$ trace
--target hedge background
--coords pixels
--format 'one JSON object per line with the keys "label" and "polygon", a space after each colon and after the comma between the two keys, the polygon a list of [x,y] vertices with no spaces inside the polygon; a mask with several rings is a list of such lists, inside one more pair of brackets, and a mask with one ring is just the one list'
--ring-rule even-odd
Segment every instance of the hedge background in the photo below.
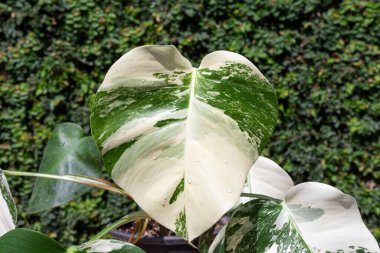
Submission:
{"label": "hedge background", "polygon": [[[297,183],[311,180],[328,183],[356,197],[365,221],[378,240],[380,236],[380,66],[380,1],[319,1],[315,0],[229,1],[185,1],[49,0],[3,0],[0,7],[0,167],[4,169],[36,171],[41,160],[43,149],[55,125],[60,122],[70,121],[78,123],[89,131],[89,113],[94,93],[111,64],[131,48],[146,44],[173,44],[196,65],[208,52],[224,49],[243,54],[256,64],[276,88],[280,106],[280,117],[272,139],[265,154],[284,167]],[[124,214],[136,206],[115,195],[96,190],[84,196],[78,201],[42,214],[28,216],[25,212],[34,180],[23,178],[9,178],[19,210],[19,225],[42,231],[64,243],[83,241],[111,220]]]}

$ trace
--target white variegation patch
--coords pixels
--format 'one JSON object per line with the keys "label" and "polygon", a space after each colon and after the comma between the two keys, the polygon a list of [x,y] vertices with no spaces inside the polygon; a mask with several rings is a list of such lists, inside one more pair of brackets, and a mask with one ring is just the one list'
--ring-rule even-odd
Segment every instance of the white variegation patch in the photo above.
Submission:
{"label": "white variegation patch", "polygon": [[[131,244],[124,242],[116,240],[105,240],[101,239],[99,240],[91,241],[83,244],[74,248],[74,252],[98,253],[103,253],[122,252],[129,252],[133,253],[134,252],[138,253],[138,252],[142,253],[143,251],[135,246]],[[124,251],[120,250],[125,249]]]}
{"label": "white variegation patch", "polygon": [[[106,91],[125,86],[131,87],[136,86],[141,87],[142,83],[134,83],[133,80],[144,80],[144,84],[147,86],[151,86],[153,84],[159,85],[160,80],[152,75],[152,73],[170,73],[174,70],[184,70],[191,71],[192,67],[190,62],[179,53],[177,49],[173,46],[160,47],[158,46],[144,46],[133,49],[123,56],[111,66],[102,84],[99,88],[100,91],[106,90]],[[175,81],[180,85],[180,80],[176,79]],[[167,58],[169,54],[170,59]]]}
{"label": "white variegation patch", "polygon": [[[380,252],[377,242],[363,222],[355,199],[333,187],[325,184],[313,182],[308,182],[297,185],[289,190],[286,195],[284,203],[287,205],[289,214],[293,219],[302,234],[304,240],[309,246],[318,252],[350,252],[361,247],[366,249],[370,252]],[[301,208],[292,210],[291,206],[301,206]]]}
{"label": "white variegation patch", "polygon": [[151,116],[144,117],[134,120],[128,122],[111,135],[103,142],[102,147],[103,147],[102,152],[104,154],[111,149],[117,147],[122,144],[126,142],[130,141],[139,136],[145,134],[145,135],[159,128],[154,126],[158,122],[163,120],[172,119],[182,119],[186,118],[187,114],[187,110],[180,110],[176,111],[172,110],[168,110],[170,111],[153,112]]}
{"label": "white variegation patch", "polygon": [[[260,156],[253,165],[248,174],[246,184],[244,185],[243,192],[245,193],[249,193],[265,195],[275,199],[284,200],[286,192],[295,185],[289,175],[278,165],[274,162],[266,157]],[[250,200],[250,198],[241,197],[240,202],[244,203]]]}
{"label": "white variegation patch", "polygon": [[[219,50],[221,51],[216,51],[209,54],[203,59],[200,65],[200,68],[207,68],[215,70],[218,69],[223,66],[226,60],[240,63],[250,67],[254,73],[265,79],[264,75],[260,72],[256,66],[246,58],[239,54],[233,52],[225,51]],[[227,76],[223,79],[228,79],[229,77]]]}

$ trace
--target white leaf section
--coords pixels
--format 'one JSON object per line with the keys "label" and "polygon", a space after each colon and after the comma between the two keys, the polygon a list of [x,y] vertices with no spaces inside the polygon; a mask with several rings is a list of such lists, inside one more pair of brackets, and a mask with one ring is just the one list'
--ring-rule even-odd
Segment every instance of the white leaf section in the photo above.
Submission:
{"label": "white leaf section", "polygon": [[[250,193],[263,195],[271,197],[276,199],[283,200],[285,199],[285,194],[290,188],[294,186],[293,182],[289,175],[278,165],[273,161],[265,157],[260,156],[256,161],[252,167],[247,177],[247,182],[243,190],[244,193]],[[244,203],[250,200],[250,198],[243,198],[242,202]]]}
{"label": "white leaf section", "polygon": [[98,253],[113,253],[111,252],[126,253],[128,252],[133,253],[141,253],[145,252],[132,244],[121,241],[115,240],[107,240],[101,239],[99,240],[91,241],[83,244],[79,246],[74,247],[74,252]]}
{"label": "white leaf section", "polygon": [[13,222],[12,217],[9,210],[7,203],[6,204],[5,200],[1,194],[0,197],[0,236],[15,228],[15,224]]}
{"label": "white leaf section", "polygon": [[0,170],[0,224],[0,236],[4,235],[6,233],[11,230],[15,229],[14,219],[12,216],[11,211],[9,205],[14,205],[10,192],[8,184],[4,175]]}
{"label": "white leaf section", "polygon": [[114,133],[107,138],[102,145],[103,149],[102,150],[102,154],[104,154],[111,149],[117,147],[123,143],[127,142],[143,134],[147,134],[157,129],[154,125],[158,122],[163,120],[172,119],[181,119],[186,118],[187,114],[187,110],[172,111],[168,110],[170,111],[155,112],[149,117],[144,117],[128,122],[124,126],[120,128]]}
{"label": "white leaf section", "polygon": [[189,152],[185,163],[186,168],[185,175],[186,180],[185,186],[187,225],[190,240],[194,238],[214,224],[221,216],[233,207],[239,197],[245,180],[245,176],[258,154],[248,141],[248,136],[241,132],[236,122],[225,116],[223,112],[204,103],[200,102],[194,103],[193,120],[193,126],[191,129],[190,137],[187,142]]}
{"label": "white leaf section", "polygon": [[99,91],[111,90],[115,88],[119,88],[120,86],[129,87],[134,87],[134,83],[133,80],[145,80],[144,84],[139,83],[135,85],[142,88],[142,85],[151,86],[152,82],[156,82],[160,80],[152,75],[154,73],[170,73],[175,70],[184,70],[191,71],[192,67],[191,63],[179,53],[175,46],[169,46],[161,47],[151,45],[153,46],[144,46],[135,48],[131,50],[126,54],[125,54],[111,66],[103,82],[99,88]]}
{"label": "white leaf section", "polygon": [[375,239],[363,222],[355,199],[333,187],[325,184],[314,182],[307,182],[295,186],[288,191],[285,198],[285,204],[300,231],[305,242],[316,252],[344,252],[355,252],[362,247],[368,250],[362,252],[380,252],[379,247]]}
{"label": "white leaf section", "polygon": [[257,67],[245,57],[239,54],[232,52],[221,50],[220,51],[216,51],[209,54],[204,57],[200,65],[200,69],[204,68],[217,69],[224,65],[227,60],[243,64],[250,67],[252,69],[253,73],[258,75],[262,78],[265,78],[263,74],[259,71]]}

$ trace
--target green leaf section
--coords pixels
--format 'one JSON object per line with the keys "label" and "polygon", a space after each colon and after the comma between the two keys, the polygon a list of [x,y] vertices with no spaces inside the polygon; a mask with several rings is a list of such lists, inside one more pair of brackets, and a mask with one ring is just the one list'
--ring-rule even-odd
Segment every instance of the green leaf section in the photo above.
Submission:
{"label": "green leaf section", "polygon": [[17,220],[17,209],[15,203],[13,199],[6,179],[1,169],[0,170],[0,193],[4,199],[8,207],[10,213],[12,217],[13,223],[16,224]]}
{"label": "green leaf section", "polygon": [[127,149],[131,146],[137,141],[133,140],[125,143],[109,151],[103,158],[105,167],[108,174],[111,175],[112,169],[119,158],[125,151]]}
{"label": "green leaf section", "polygon": [[0,237],[0,252],[3,253],[144,253],[144,251],[133,245],[125,242],[114,240],[97,240],[83,244],[79,246],[73,246],[67,249],[63,248],[60,244],[51,238],[41,233],[27,229],[15,229]]}
{"label": "green leaf section", "polygon": [[[181,96],[177,95],[188,90],[191,82],[191,73],[187,73],[178,71],[170,75],[166,74],[156,73],[155,76],[160,79],[153,85],[148,87],[145,85],[147,81],[143,80],[138,80],[143,87],[120,87],[114,90],[108,91],[98,91],[95,99],[95,103],[92,109],[91,120],[91,126],[92,134],[100,148],[103,142],[112,134],[122,127],[126,122],[152,114],[152,109],[156,110],[160,109],[165,110],[172,108],[176,110],[184,109],[188,107],[189,95]],[[113,167],[123,153],[138,140],[140,136],[137,136],[136,138],[106,152],[103,156],[107,172],[111,174]],[[157,122],[155,127],[161,127],[178,121],[183,119],[168,119]],[[181,81],[181,85],[175,84],[172,80],[177,78]]]}
{"label": "green leaf section", "polygon": [[[69,174],[76,175],[81,175],[93,177],[99,177],[101,174],[102,165],[100,152],[95,142],[92,137],[86,136],[82,128],[78,125],[71,123],[62,123],[56,127],[45,149],[43,159],[38,173],[43,173],[61,175]],[[64,181],[48,179],[37,178],[29,205],[28,213],[33,213],[40,212],[50,208],[64,204],[76,198],[90,190],[91,187]]]}
{"label": "green leaf section", "polygon": [[[251,68],[246,65],[235,62],[228,62],[218,70],[202,69],[197,70],[197,84],[195,88],[196,98],[212,106],[223,110],[225,114],[229,116],[237,122],[242,132],[246,132],[254,139],[260,153],[267,143],[276,123],[278,111],[278,105],[274,90],[268,81],[253,73]],[[103,142],[127,122],[131,120],[151,114],[153,109],[163,108],[161,109],[173,108],[177,110],[189,108],[189,95],[179,96],[177,94],[188,91],[191,80],[191,73],[181,72],[176,72],[172,74],[155,73],[155,77],[160,78],[159,85],[148,87],[120,87],[114,90],[97,92],[94,107],[92,108],[91,123],[92,133],[97,143],[101,147]],[[110,174],[113,167],[123,152],[131,146],[138,138],[110,150],[104,154],[105,166]],[[156,123],[154,127],[161,127],[186,119],[166,119]],[[172,82],[177,78],[181,80],[181,86]],[[139,80],[142,84],[146,84],[146,80]]]}
{"label": "green leaf section", "polygon": [[175,224],[176,228],[175,230],[176,234],[184,238],[186,238],[188,237],[187,233],[186,224],[186,215],[185,211],[181,211],[177,219],[176,220]]}
{"label": "green leaf section", "polygon": [[256,142],[252,144],[257,145],[260,154],[267,143],[276,124],[278,109],[277,101],[273,87],[269,83],[269,82],[258,75],[253,73],[252,69],[247,65],[235,62],[227,62],[217,70],[205,69],[198,69],[197,84],[195,87],[195,94],[198,99],[214,107],[222,109],[224,113],[236,121],[239,127],[242,132],[247,132],[249,136]]}
{"label": "green leaf section", "polygon": [[261,200],[257,199],[249,202],[237,209],[227,226],[225,236],[225,252],[230,253],[244,253],[249,252],[264,253],[273,247],[277,247],[274,252],[289,252],[312,253],[304,241],[296,226],[288,216],[281,203],[268,200]]}
{"label": "green leaf section", "polygon": [[182,178],[182,179],[176,188],[172,196],[169,201],[169,204],[173,204],[176,200],[180,193],[182,193],[184,190],[184,178]]}
{"label": "green leaf section", "polygon": [[15,229],[0,237],[0,252],[5,253],[65,253],[66,251],[63,247],[54,240],[43,234],[38,232],[26,229]]}
{"label": "green leaf section", "polygon": [[[189,96],[178,97],[176,94],[183,92],[188,89],[191,82],[191,73],[178,72],[171,75],[162,76],[159,72],[155,75],[160,80],[150,86],[145,85],[149,81],[141,80],[135,80],[132,82],[139,82],[140,87],[127,87],[121,86],[116,89],[109,91],[99,91],[97,92],[91,116],[91,127],[92,133],[99,147],[112,134],[115,132],[127,122],[145,115],[150,115],[153,109],[160,109],[174,108],[178,110],[187,108]],[[169,80],[179,78],[182,84],[180,85],[174,83]]]}

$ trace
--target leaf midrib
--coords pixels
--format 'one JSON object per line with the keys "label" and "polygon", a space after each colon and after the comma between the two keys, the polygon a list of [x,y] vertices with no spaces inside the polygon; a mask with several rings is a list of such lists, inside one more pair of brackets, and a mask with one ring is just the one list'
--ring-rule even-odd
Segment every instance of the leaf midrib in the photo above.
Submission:
{"label": "leaf midrib", "polygon": [[187,118],[185,124],[185,136],[184,155],[184,160],[186,160],[187,149],[187,141],[189,138],[190,132],[191,126],[190,128],[193,108],[194,104],[195,96],[195,88],[197,69],[195,68],[193,68],[192,75],[192,79],[190,85],[189,100],[189,104]]}
{"label": "leaf midrib", "polygon": [[287,214],[289,218],[289,222],[293,225],[297,232],[300,236],[305,245],[311,253],[315,253],[305,240],[303,235],[294,218],[291,212],[287,206],[284,200],[283,202],[282,200],[281,205]]}
{"label": "leaf midrib", "polygon": [[[184,155],[184,161],[188,160],[187,159],[188,149],[188,140],[190,135],[191,123],[192,113],[194,104],[195,96],[195,86],[196,82],[197,68],[193,68],[192,75],[191,84],[190,82],[189,102],[189,106],[187,118],[185,124],[185,134]],[[183,179],[184,177],[184,190],[183,192],[184,198],[186,197],[185,192],[186,187],[186,183],[187,177],[186,179],[187,164],[189,163],[185,163],[186,167],[185,168]],[[186,204],[184,207],[184,211],[186,214]],[[187,224],[185,224],[186,229],[187,231]]]}

